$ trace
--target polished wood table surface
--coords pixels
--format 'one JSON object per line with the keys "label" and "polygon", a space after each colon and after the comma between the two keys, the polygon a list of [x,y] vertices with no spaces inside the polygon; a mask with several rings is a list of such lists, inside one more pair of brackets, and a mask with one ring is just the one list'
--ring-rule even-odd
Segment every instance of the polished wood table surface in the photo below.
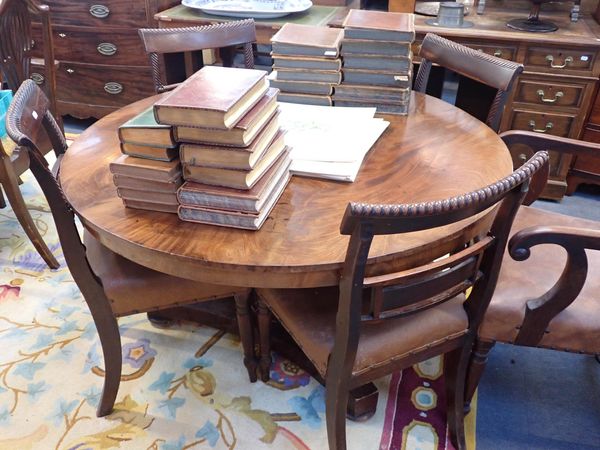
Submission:
{"label": "polished wood table surface", "polygon": [[[130,105],[105,117],[87,129],[71,146],[63,159],[60,180],[65,194],[88,230],[110,249],[142,265],[173,275],[205,282],[253,287],[311,287],[337,284],[349,237],[340,235],[339,226],[348,201],[380,203],[420,202],[446,198],[487,185],[510,173],[512,166],[510,155],[500,138],[484,124],[451,105],[423,94],[413,93],[409,116],[386,116],[391,124],[366,157],[356,182],[349,183],[294,177],[268,219],[258,232],[183,222],[174,214],[145,211],[125,208],[116,193],[108,164],[120,154],[117,127],[152,103],[159,97],[152,97]],[[476,218],[433,230],[402,235],[377,237],[372,246],[367,271],[372,274],[391,267],[399,269],[440,256],[472,238],[492,219],[485,211]]]}

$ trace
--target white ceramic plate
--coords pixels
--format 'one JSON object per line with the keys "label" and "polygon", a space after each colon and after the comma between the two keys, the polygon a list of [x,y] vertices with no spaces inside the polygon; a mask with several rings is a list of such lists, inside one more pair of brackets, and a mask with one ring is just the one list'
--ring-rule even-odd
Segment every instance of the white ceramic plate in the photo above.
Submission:
{"label": "white ceramic plate", "polygon": [[285,16],[292,13],[301,12],[309,9],[312,5],[312,0],[182,0],[183,5],[191,8],[198,9],[207,14],[235,17],[248,18],[276,18]]}

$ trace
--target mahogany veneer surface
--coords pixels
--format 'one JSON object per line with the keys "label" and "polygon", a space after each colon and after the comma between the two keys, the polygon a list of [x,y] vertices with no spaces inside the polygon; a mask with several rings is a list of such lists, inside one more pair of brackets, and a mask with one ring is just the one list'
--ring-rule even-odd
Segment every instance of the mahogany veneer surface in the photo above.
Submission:
{"label": "mahogany veneer surface", "polygon": [[[512,169],[511,157],[504,144],[491,129],[461,110],[440,100],[413,92],[410,114],[406,116],[385,116],[392,123],[368,154],[354,184],[298,177],[294,177],[261,230],[251,231],[182,222],[176,215],[125,208],[116,193],[107,165],[120,154],[117,127],[160,97],[156,96],[135,103],[105,117],[89,128],[73,143],[63,160],[60,178],[65,194],[89,230],[105,245],[114,251],[145,266],[174,275],[208,282],[259,287],[311,287],[337,284],[349,237],[339,235],[339,226],[348,201],[397,203],[428,201],[457,195],[491,183],[510,173]],[[476,235],[491,218],[489,213],[483,213],[476,219],[429,231],[388,237],[377,237],[372,246],[368,269],[370,273],[377,273],[383,266],[400,268],[440,256]]]}

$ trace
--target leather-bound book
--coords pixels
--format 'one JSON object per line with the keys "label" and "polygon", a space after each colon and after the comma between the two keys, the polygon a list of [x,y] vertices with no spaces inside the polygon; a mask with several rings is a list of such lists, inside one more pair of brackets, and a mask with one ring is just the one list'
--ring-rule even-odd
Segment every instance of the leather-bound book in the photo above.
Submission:
{"label": "leather-bound book", "polygon": [[351,69],[376,70],[393,72],[406,74],[407,72],[412,71],[412,54],[405,56],[386,56],[363,54],[352,54],[344,57],[344,69]]}
{"label": "leather-bound book", "polygon": [[300,69],[311,70],[334,71],[339,71],[341,68],[341,59],[330,59],[314,57],[299,57],[295,56],[273,55],[273,69],[277,70],[282,69]]}
{"label": "leather-bound book", "polygon": [[122,153],[124,154],[141,158],[145,158],[163,161],[170,161],[178,157],[179,153],[179,147],[160,147],[135,144],[133,143],[123,142],[120,144]]}
{"label": "leather-bound book", "polygon": [[109,171],[115,175],[120,175],[158,181],[169,182],[175,180],[181,176],[181,167],[179,159],[167,162],[138,158],[126,155],[122,155],[109,164]]}
{"label": "leather-bound book", "polygon": [[288,56],[317,56],[327,58],[337,58],[339,53],[340,43],[343,36],[343,29],[286,23],[271,39],[273,56],[283,55]]}
{"label": "leather-bound book", "polygon": [[364,101],[381,102],[396,104],[407,104],[410,100],[410,88],[402,88],[366,85],[356,85],[344,84],[336,87],[334,95],[334,100]]}
{"label": "leather-bound book", "polygon": [[218,66],[205,66],[182,83],[172,91],[157,101],[154,106],[155,117],[158,123],[170,125],[226,129],[232,128],[263,96],[268,88],[265,71],[248,69],[222,67]]}
{"label": "leather-bound book", "polygon": [[324,106],[332,106],[331,96],[327,95],[315,95],[309,94],[289,93],[285,92],[278,95],[281,102],[295,103],[302,104]]}
{"label": "leather-bound book", "polygon": [[182,185],[183,181],[180,173],[177,178],[171,181],[166,181],[166,182],[137,178],[121,175],[113,175],[113,183],[119,188],[123,188],[155,192],[176,193],[178,188]]}
{"label": "leather-bound book", "polygon": [[334,95],[333,100],[335,106],[344,107],[376,107],[378,113],[386,114],[390,114],[407,115],[409,108],[409,104],[391,104],[380,102],[374,101],[340,100],[335,98]]}
{"label": "leather-bound book", "polygon": [[271,192],[277,189],[282,183],[287,184],[287,180],[290,176],[289,170],[291,162],[288,152],[284,152],[254,186],[249,190],[243,190],[221,187],[186,181],[177,192],[179,203],[185,206],[201,207],[213,209],[236,211],[257,214],[261,211]]}
{"label": "leather-bound book", "polygon": [[351,55],[368,55],[392,57],[397,56],[409,56],[411,52],[411,44],[407,42],[377,41],[372,40],[346,39],[342,43],[341,53],[345,63],[346,58]]}
{"label": "leather-bound book", "polygon": [[352,39],[364,39],[384,41],[391,41],[412,42],[415,37],[414,14],[410,13],[404,13],[351,9],[343,22],[344,32],[345,38]]}
{"label": "leather-bound book", "polygon": [[195,166],[200,166],[247,170],[251,170],[260,159],[269,147],[275,138],[279,130],[279,122],[276,115],[261,131],[255,140],[247,147],[229,147],[204,144],[181,144],[180,159],[183,164]]}
{"label": "leather-bound book", "polygon": [[117,188],[117,194],[123,199],[150,202],[171,205],[178,205],[176,193],[156,192],[132,189],[124,188]]}
{"label": "leather-bound book", "polygon": [[247,113],[243,117],[232,129],[228,130],[215,129],[191,127],[175,127],[175,132],[176,140],[183,142],[215,144],[244,147],[249,145],[256,137],[261,130],[271,119],[276,112],[277,108],[277,95],[280,91],[274,88],[270,88],[260,101]]}
{"label": "leather-bound book", "polygon": [[154,116],[153,107],[150,107],[132,118],[119,127],[118,135],[121,142],[159,147],[174,147],[176,144],[171,126],[167,125],[158,124]]}
{"label": "leather-bound book", "polygon": [[330,95],[332,92],[332,83],[327,83],[302,81],[283,81],[278,78],[278,71],[273,71],[268,78],[271,86],[279,89],[283,92],[294,93],[298,93],[318,95]]}
{"label": "leather-bound book", "polygon": [[306,70],[302,70],[294,69],[290,70],[286,69],[281,70],[277,70],[277,80],[284,81],[316,82],[321,83],[329,83],[337,85],[341,82],[341,71],[334,72],[330,71]]}
{"label": "leather-bound book", "polygon": [[194,207],[180,205],[178,211],[178,215],[180,219],[187,221],[216,225],[254,230],[258,230],[264,223],[284,191],[289,181],[290,177],[286,176],[282,180],[270,194],[265,202],[261,211],[255,214],[250,214],[237,211],[230,211],[206,208]]}
{"label": "leather-bound book", "polygon": [[410,72],[407,74],[399,74],[387,71],[350,69],[344,69],[344,83],[347,84],[372,85],[377,86],[385,86],[403,88],[411,87],[412,80],[412,76]]}
{"label": "leather-bound book", "polygon": [[280,132],[279,136],[273,141],[263,156],[250,171],[208,167],[185,165],[183,167],[183,176],[186,181],[193,181],[206,184],[233,188],[247,190],[253,187],[286,148],[283,137],[284,133]]}
{"label": "leather-bound book", "polygon": [[161,212],[172,213],[177,213],[179,205],[156,203],[145,201],[125,199],[122,199],[124,205],[129,208]]}

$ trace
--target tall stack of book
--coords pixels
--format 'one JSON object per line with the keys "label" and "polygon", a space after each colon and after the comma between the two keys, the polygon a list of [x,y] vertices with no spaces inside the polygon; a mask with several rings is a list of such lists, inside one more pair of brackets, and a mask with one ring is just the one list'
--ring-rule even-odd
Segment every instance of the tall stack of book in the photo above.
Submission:
{"label": "tall stack of book", "polygon": [[335,106],[376,106],[378,112],[404,114],[408,114],[412,76],[412,59],[411,44],[415,39],[414,14],[363,10],[350,10],[344,21],[344,37],[341,50],[343,65],[343,83],[335,89],[333,100]]}
{"label": "tall stack of book", "polygon": [[119,135],[121,150],[123,154],[109,165],[118,194],[122,199],[125,206],[133,208],[176,213],[178,208],[176,192],[183,182],[180,162],[178,145],[174,138],[172,126],[160,125],[155,121],[152,106],[125,123],[119,129]]}
{"label": "tall stack of book", "polygon": [[333,90],[341,81],[341,62],[339,54],[340,44],[343,37],[343,30],[332,28],[287,23],[271,38],[272,46],[273,70],[269,76],[271,86],[280,89],[279,100],[287,102],[331,106],[332,102],[331,97]]}
{"label": "tall stack of book", "polygon": [[290,178],[289,169],[290,163],[289,152],[284,141],[284,133],[279,127],[277,103],[277,89],[269,88],[265,71],[207,66],[199,71],[154,105],[154,112],[158,123],[174,126],[175,139],[179,142],[184,182],[177,194],[179,204],[178,215],[181,220],[257,230],[264,222],[284,190]]}

